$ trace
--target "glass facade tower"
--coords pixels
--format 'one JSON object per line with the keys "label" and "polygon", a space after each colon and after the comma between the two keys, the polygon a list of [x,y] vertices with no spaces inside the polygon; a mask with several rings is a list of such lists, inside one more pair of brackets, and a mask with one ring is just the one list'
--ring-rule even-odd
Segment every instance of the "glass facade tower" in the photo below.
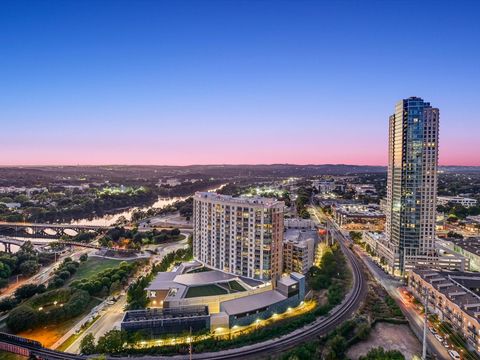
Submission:
{"label": "glass facade tower", "polygon": [[389,119],[389,149],[387,187],[387,206],[386,237],[393,257],[389,261],[392,268],[399,273],[404,273],[407,267],[415,267],[416,259],[434,256],[435,250],[435,230],[438,156],[439,110],[417,96],[399,101],[396,105],[394,114]]}

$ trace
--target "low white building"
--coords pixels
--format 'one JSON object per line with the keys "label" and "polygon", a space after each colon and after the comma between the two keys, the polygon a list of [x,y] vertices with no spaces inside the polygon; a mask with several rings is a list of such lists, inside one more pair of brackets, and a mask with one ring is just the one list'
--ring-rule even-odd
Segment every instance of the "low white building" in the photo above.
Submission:
{"label": "low white building", "polygon": [[312,182],[312,186],[318,191],[321,193],[327,193],[331,192],[336,189],[337,186],[334,181],[329,181],[313,180]]}
{"label": "low white building", "polygon": [[21,204],[20,203],[12,202],[10,203],[1,203],[3,204],[9,209],[14,210],[12,209],[17,209],[21,207]]}
{"label": "low white building", "polygon": [[437,204],[440,205],[446,205],[450,203],[457,204],[461,205],[468,208],[469,207],[475,206],[477,205],[477,201],[476,199],[458,196],[438,196],[437,199]]}

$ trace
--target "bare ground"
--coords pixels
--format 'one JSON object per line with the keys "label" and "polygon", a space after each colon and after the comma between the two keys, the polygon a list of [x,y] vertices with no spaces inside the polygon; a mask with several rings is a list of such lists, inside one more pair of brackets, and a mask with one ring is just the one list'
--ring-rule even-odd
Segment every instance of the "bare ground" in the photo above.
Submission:
{"label": "bare ground", "polygon": [[422,350],[421,344],[411,330],[408,325],[401,325],[385,323],[377,323],[372,330],[368,339],[352,346],[347,352],[347,357],[350,359],[357,360],[359,357],[367,354],[370,349],[377,347],[382,347],[387,350],[399,350],[405,357],[408,360],[414,359],[414,355],[420,359]]}

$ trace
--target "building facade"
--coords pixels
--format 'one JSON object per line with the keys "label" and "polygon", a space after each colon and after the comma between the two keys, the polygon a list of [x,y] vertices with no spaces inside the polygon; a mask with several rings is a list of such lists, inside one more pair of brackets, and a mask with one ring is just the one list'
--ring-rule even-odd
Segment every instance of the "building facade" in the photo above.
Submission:
{"label": "building facade", "polygon": [[480,286],[480,279],[476,273],[445,273],[424,269],[410,270],[409,283],[409,289],[423,304],[428,300],[429,311],[438,315],[440,321],[449,323],[458,332],[467,339],[468,343],[474,348],[477,353],[480,353],[480,297],[477,290]]}
{"label": "building facade", "polygon": [[318,242],[318,235],[316,231],[312,230],[289,229],[284,233],[283,252],[283,261],[284,271],[288,273],[296,272],[302,274],[306,274],[313,265],[315,250],[315,243]]}
{"label": "building facade", "polygon": [[392,258],[387,259],[398,274],[403,274],[407,268],[415,267],[417,258],[435,257],[435,226],[438,158],[439,118],[439,110],[418,97],[412,97],[400,101],[396,104],[395,113],[389,118],[389,143],[387,189],[386,224],[386,235],[393,254]]}
{"label": "building facade", "polygon": [[468,208],[468,207],[472,207],[477,205],[477,201],[476,199],[458,196],[439,196],[437,200],[438,205],[446,205],[450,203],[454,204],[458,204]]}
{"label": "building facade", "polygon": [[241,276],[265,280],[278,278],[282,273],[282,245],[284,226],[284,203],[273,199],[257,197],[247,198],[236,198],[229,196],[205,192],[199,192],[194,195],[193,216],[193,254],[196,259],[214,268]]}

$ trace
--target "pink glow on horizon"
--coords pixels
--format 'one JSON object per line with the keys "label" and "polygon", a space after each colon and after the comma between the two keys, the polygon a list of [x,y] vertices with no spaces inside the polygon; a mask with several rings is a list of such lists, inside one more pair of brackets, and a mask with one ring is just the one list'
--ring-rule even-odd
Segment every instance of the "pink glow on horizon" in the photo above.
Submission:
{"label": "pink glow on horizon", "polygon": [[[44,146],[37,144],[31,147],[21,146],[12,146],[2,150],[0,154],[0,165],[14,166],[19,165],[97,165],[114,164],[137,165],[177,165],[210,164],[266,164],[279,163],[302,164],[337,164],[372,165],[386,165],[387,159],[386,144],[377,144],[370,146],[350,145],[346,143],[338,144],[326,143],[310,144],[306,143],[289,146],[283,146],[279,143],[253,147],[233,141],[230,145],[209,143],[200,145],[196,144],[189,146],[184,145],[145,143],[127,145],[113,144],[89,144],[83,146],[74,142],[69,146]],[[453,165],[476,166],[480,165],[480,160],[476,152],[478,146],[474,143],[464,142],[461,147],[451,146],[447,143],[440,148],[440,165]]]}

